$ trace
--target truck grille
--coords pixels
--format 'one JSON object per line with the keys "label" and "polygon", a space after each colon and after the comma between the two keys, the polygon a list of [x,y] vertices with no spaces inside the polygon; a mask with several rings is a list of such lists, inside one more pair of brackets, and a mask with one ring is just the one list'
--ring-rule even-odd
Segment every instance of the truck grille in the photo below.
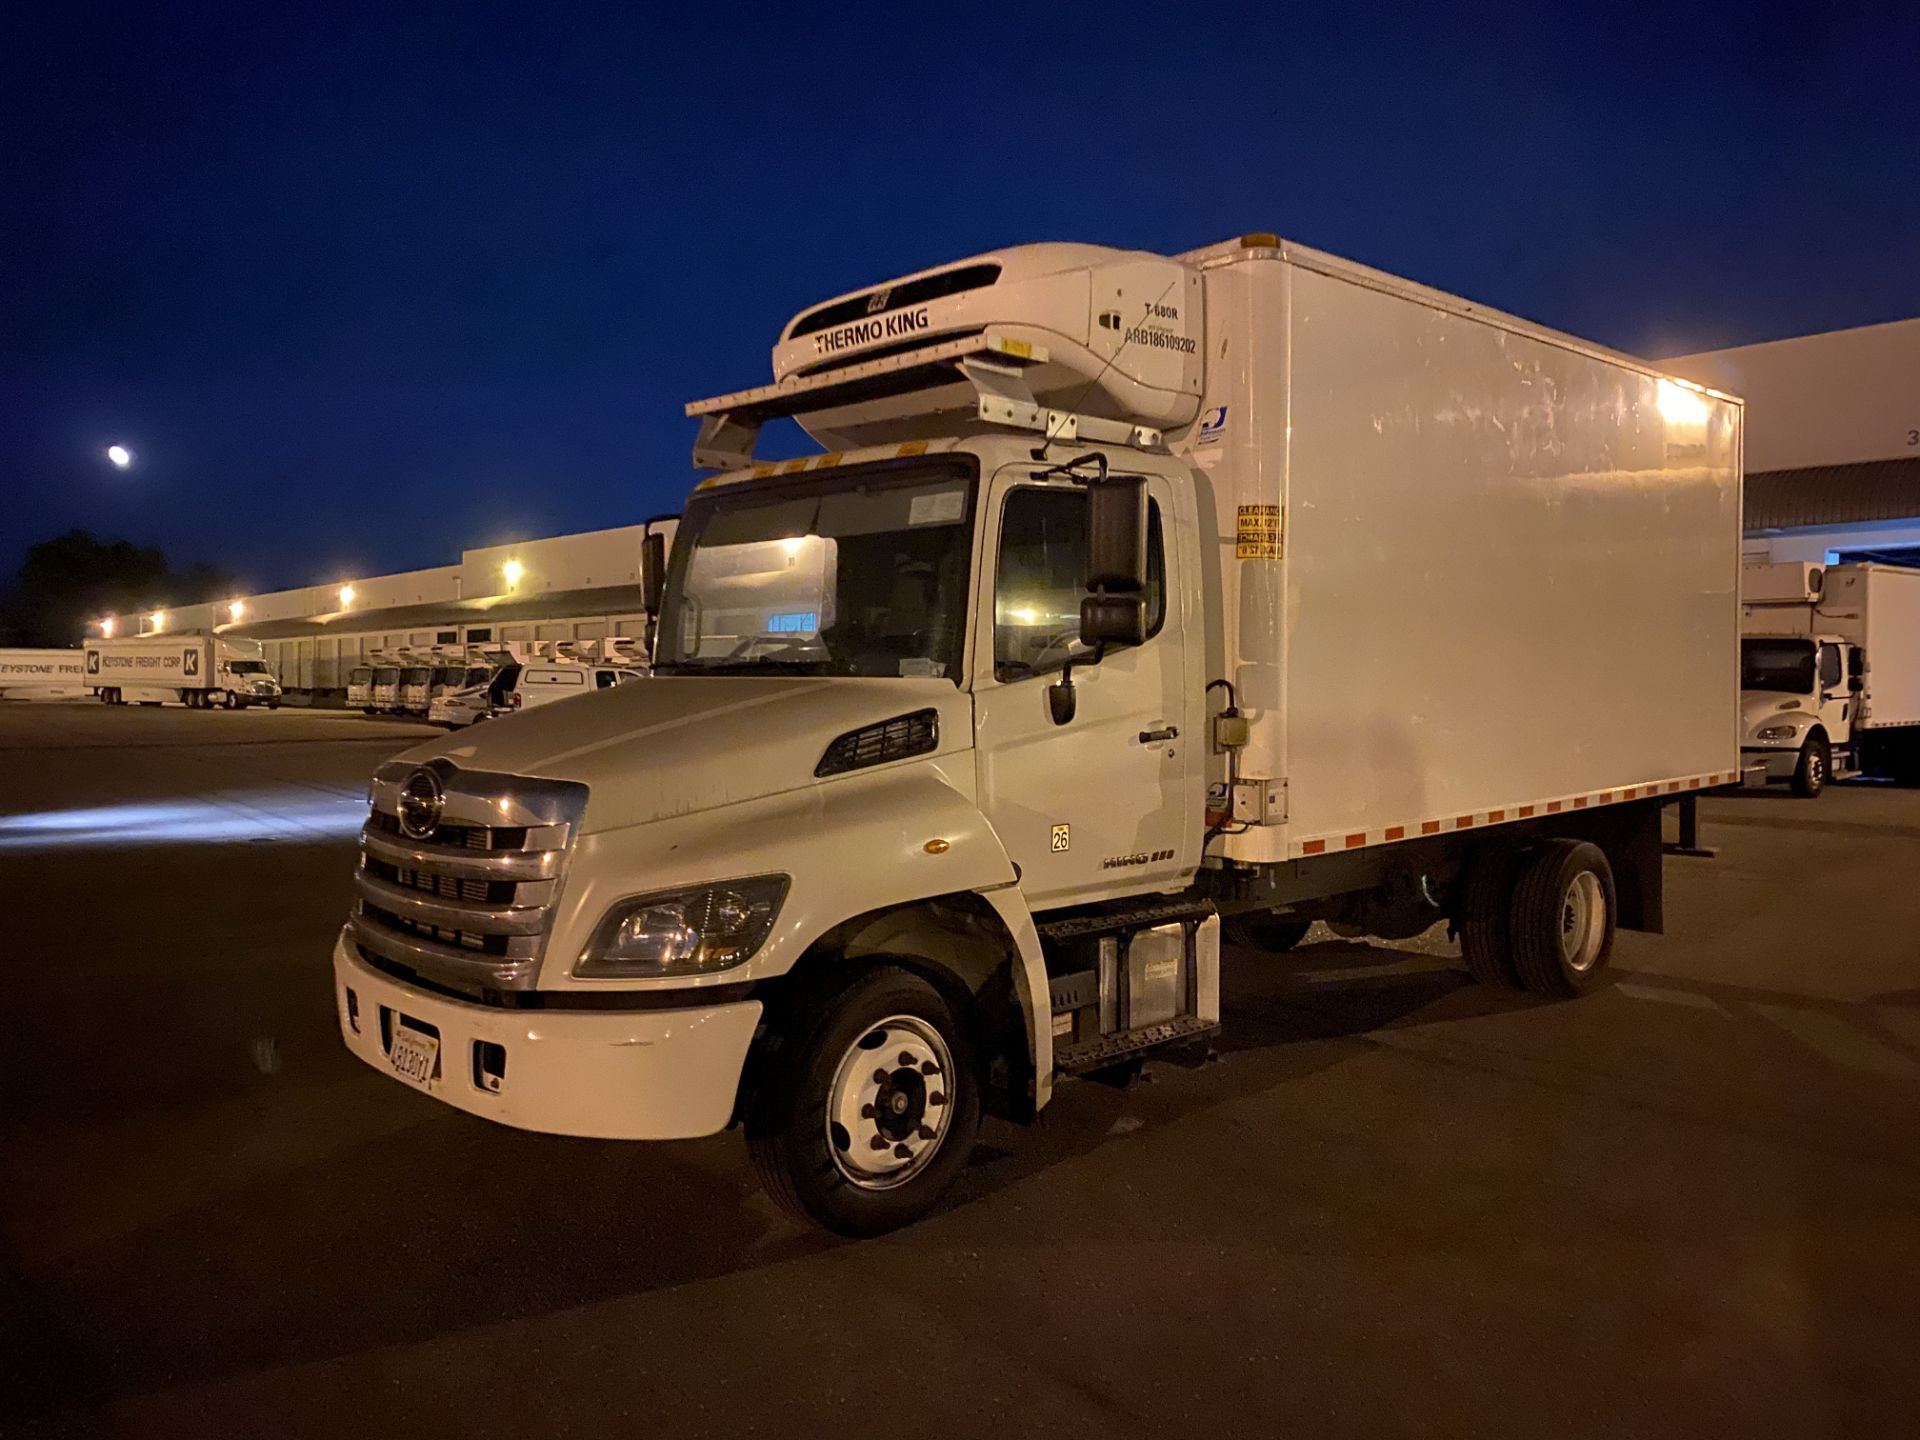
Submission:
{"label": "truck grille", "polygon": [[[391,762],[376,773],[356,884],[359,897],[348,927],[351,939],[367,962],[469,993],[531,989],[535,985],[569,849],[585,809],[586,789],[582,785],[468,771],[437,760],[427,767]],[[438,790],[442,801],[438,818],[423,835],[420,813],[407,811],[416,829],[410,834],[401,821],[400,792],[407,784]]]}

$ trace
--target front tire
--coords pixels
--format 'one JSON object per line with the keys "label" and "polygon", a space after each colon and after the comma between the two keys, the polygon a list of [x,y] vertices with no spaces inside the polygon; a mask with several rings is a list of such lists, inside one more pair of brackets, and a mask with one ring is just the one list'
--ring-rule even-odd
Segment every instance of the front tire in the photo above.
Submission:
{"label": "front tire", "polygon": [[1570,998],[1594,988],[1610,959],[1615,930],[1616,892],[1609,862],[1599,848],[1588,842],[1560,839],[1546,842],[1528,855],[1512,897],[1510,923],[1513,962],[1527,991]]}
{"label": "front tire", "polygon": [[1831,748],[1826,736],[1817,734],[1809,737],[1803,744],[1791,783],[1792,793],[1802,798],[1816,798],[1821,794],[1831,773]]}
{"label": "front tire", "polygon": [[930,1212],[967,1162],[979,1124],[979,1087],[966,1030],[943,996],[922,977],[894,966],[869,970],[774,1034],[759,1066],[747,1113],[747,1146],[761,1181],[774,1200],[795,1217],[847,1237],[871,1237],[914,1222]]}

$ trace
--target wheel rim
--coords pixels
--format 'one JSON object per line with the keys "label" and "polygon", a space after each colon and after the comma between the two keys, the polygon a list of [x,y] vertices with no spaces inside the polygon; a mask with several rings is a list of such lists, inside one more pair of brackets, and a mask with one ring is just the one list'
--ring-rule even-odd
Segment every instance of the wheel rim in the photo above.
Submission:
{"label": "wheel rim", "polygon": [[1825,762],[1821,752],[1816,748],[1809,753],[1808,762],[1809,779],[1812,785],[1817,787],[1824,782]]}
{"label": "wheel rim", "polygon": [[944,1143],[954,1108],[951,1055],[945,1040],[931,1023],[915,1016],[895,1015],[875,1023],[848,1048],[837,1067],[828,1099],[826,1126],[828,1149],[844,1178],[864,1190],[887,1190],[908,1182],[924,1170]]}
{"label": "wheel rim", "polygon": [[1563,898],[1561,909],[1560,942],[1563,959],[1571,970],[1583,973],[1592,968],[1597,959],[1604,939],[1606,922],[1606,898],[1598,877],[1592,870],[1583,870],[1573,878]]}

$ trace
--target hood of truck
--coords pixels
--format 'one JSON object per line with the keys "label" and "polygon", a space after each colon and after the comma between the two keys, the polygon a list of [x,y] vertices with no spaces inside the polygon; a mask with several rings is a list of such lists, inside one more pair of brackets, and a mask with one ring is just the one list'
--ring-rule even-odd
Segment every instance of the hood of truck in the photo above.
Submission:
{"label": "hood of truck", "polygon": [[1741,735],[1748,738],[1760,727],[1771,724],[1784,724],[1812,720],[1815,716],[1810,697],[1800,696],[1788,692],[1745,690],[1741,692]]}
{"label": "hood of truck", "polygon": [[590,792],[583,832],[591,833],[714,808],[823,783],[814,773],[830,743],[848,732],[927,709],[938,711],[938,746],[919,760],[972,748],[970,698],[945,680],[656,676],[524,712],[414,749],[399,758],[417,763],[441,758],[463,769],[585,783]]}

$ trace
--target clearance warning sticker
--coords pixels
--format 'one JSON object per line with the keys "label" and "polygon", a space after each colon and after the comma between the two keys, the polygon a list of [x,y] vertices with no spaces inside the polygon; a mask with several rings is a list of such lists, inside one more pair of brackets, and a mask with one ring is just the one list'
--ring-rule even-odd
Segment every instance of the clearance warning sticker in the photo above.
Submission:
{"label": "clearance warning sticker", "polygon": [[1256,559],[1281,559],[1283,554],[1282,508],[1277,505],[1240,505],[1237,509],[1236,538],[1236,558],[1241,560]]}

